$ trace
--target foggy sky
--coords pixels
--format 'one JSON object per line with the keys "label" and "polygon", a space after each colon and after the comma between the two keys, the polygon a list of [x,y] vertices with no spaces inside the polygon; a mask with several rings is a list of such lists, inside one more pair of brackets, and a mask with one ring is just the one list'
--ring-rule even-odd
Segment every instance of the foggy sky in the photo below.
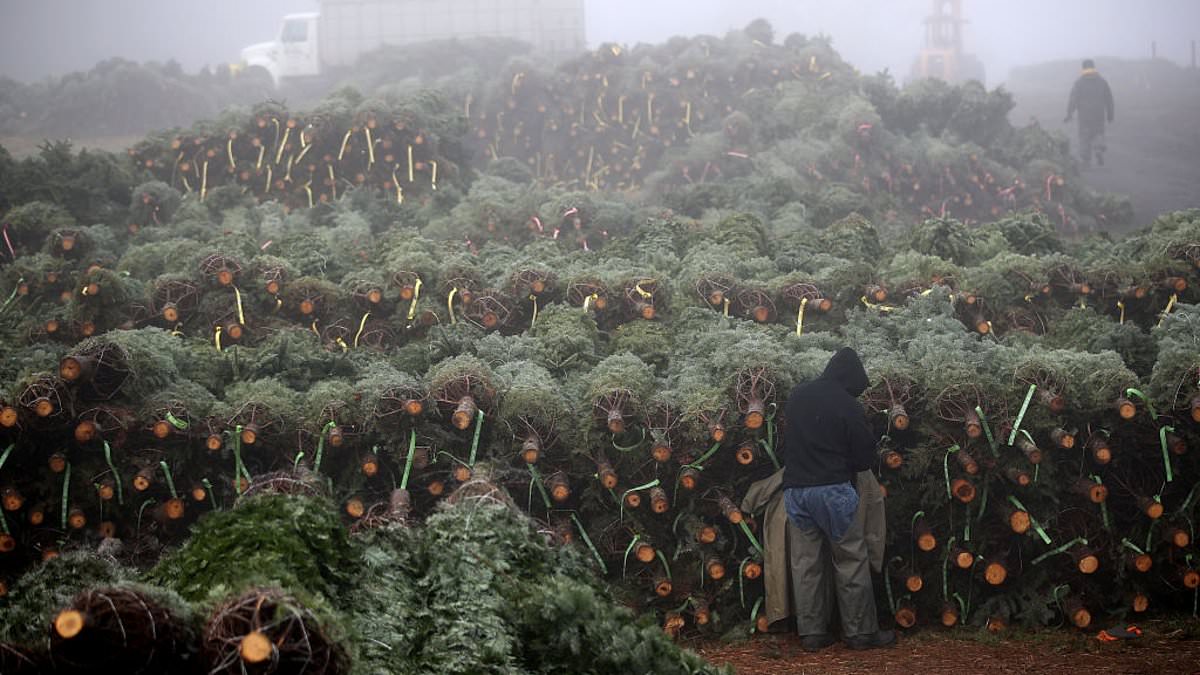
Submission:
{"label": "foggy sky", "polygon": [[[235,61],[241,47],[275,37],[283,13],[316,10],[318,0],[0,0],[0,75],[28,81],[92,67],[97,61],[116,56],[138,61],[177,59],[189,72],[209,64]],[[588,0],[587,36],[591,46],[604,42],[659,42],[673,35],[722,34],[761,16],[770,19],[780,37],[792,32],[829,34],[844,58],[867,73],[887,68],[902,80],[923,40],[922,18],[930,12],[931,0]],[[1151,40],[1158,40],[1158,56],[1186,64],[1190,59],[1190,40],[1200,39],[1200,0],[964,0],[968,20],[967,49],[985,61],[990,86],[1001,83],[1013,66],[1059,59],[1149,57]]]}

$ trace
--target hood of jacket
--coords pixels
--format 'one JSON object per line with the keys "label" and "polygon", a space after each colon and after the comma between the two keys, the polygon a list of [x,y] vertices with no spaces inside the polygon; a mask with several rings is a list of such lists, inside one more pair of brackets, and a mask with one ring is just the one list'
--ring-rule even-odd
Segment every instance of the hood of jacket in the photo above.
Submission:
{"label": "hood of jacket", "polygon": [[864,366],[853,348],[845,347],[836,352],[827,365],[822,374],[821,379],[833,381],[854,397],[859,396],[867,389],[869,382]]}

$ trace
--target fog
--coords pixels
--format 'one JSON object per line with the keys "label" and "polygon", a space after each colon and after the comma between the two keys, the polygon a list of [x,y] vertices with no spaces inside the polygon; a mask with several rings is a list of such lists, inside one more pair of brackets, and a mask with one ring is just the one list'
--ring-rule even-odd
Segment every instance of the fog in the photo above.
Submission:
{"label": "fog", "polygon": [[[188,70],[236,60],[241,47],[273,38],[284,13],[316,10],[318,0],[211,0],[201,3],[154,0],[0,0],[0,75],[26,81],[88,69],[100,60],[117,56],[137,61],[176,59]],[[866,73],[886,68],[903,79],[923,39],[922,19],[931,11],[929,0],[658,0],[589,0],[587,14],[588,43],[659,41],[676,34],[721,33],[763,16],[771,20],[778,36],[793,32],[829,34],[844,57]],[[1186,64],[1190,59],[1190,40],[1200,38],[1200,3],[1195,0],[1054,0],[1015,0],[997,1],[963,0],[969,24],[966,31],[967,50],[985,61],[990,86],[1001,83],[1013,66],[1052,60],[1094,57],[1148,58],[1152,41],[1158,41],[1158,56]]]}

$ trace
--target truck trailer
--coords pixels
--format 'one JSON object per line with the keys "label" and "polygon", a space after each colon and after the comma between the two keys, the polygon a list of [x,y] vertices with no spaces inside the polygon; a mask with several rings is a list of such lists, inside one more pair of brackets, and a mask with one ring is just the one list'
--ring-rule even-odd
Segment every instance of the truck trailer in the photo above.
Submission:
{"label": "truck trailer", "polygon": [[536,52],[555,58],[571,56],[586,49],[584,0],[321,0],[318,12],[285,15],[276,40],[250,46],[242,50],[242,60],[246,68],[263,68],[277,84],[288,79],[318,77],[339,69],[353,66],[361,55],[384,46],[399,46],[446,39],[469,40],[484,37],[510,38],[531,44]]}

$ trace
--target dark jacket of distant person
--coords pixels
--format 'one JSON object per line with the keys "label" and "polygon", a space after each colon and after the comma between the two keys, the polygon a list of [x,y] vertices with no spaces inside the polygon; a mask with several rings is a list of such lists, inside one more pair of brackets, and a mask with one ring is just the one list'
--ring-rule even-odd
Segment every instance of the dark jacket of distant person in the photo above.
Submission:
{"label": "dark jacket of distant person", "polygon": [[850,482],[857,472],[870,468],[876,461],[876,443],[872,436],[863,408],[857,399],[868,387],[868,378],[862,363],[855,351],[849,347],[838,350],[818,379],[795,386],[791,391],[785,409],[786,422],[784,452],[784,488],[828,485]]}
{"label": "dark jacket of distant person", "polygon": [[1078,111],[1080,129],[1101,131],[1105,128],[1106,120],[1109,124],[1114,121],[1115,109],[1113,95],[1108,83],[1093,66],[1084,68],[1081,75],[1076,81],[1070,93],[1067,116],[1068,120]]}

